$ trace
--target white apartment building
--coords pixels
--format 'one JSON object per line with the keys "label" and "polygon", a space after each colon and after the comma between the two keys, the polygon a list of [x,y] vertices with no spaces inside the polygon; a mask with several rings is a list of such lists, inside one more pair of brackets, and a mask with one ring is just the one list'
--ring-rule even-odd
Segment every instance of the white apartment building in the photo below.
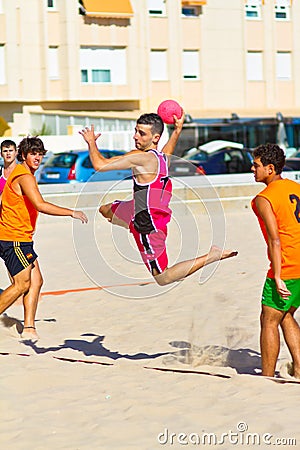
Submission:
{"label": "white apartment building", "polygon": [[[117,125],[118,129],[131,129],[133,120],[143,112],[155,111],[162,99],[175,98],[193,118],[230,117],[232,112],[241,117],[273,116],[279,111],[285,116],[300,116],[300,26],[300,1],[294,0],[75,0],[0,0],[0,117],[0,134],[25,134],[34,129],[47,131],[51,134],[67,134],[70,127],[97,120],[102,128],[111,129]],[[6,121],[12,127],[7,130]]]}

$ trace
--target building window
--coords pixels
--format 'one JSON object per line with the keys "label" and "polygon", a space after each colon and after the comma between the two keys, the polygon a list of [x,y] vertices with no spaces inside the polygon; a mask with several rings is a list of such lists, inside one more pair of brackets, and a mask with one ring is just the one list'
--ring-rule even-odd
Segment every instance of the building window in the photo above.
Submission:
{"label": "building window", "polygon": [[184,50],[182,56],[182,66],[183,78],[186,79],[199,79],[200,77],[199,62],[199,53],[198,51],[190,50]]}
{"label": "building window", "polygon": [[58,51],[58,47],[54,46],[50,46],[48,49],[48,75],[49,79],[58,79],[59,77],[59,64]]}
{"label": "building window", "polygon": [[165,50],[151,50],[150,55],[150,77],[151,81],[164,81],[168,80],[168,74],[167,55],[167,51]]}
{"label": "building window", "polygon": [[88,70],[86,69],[81,69],[81,82],[84,83],[88,83]]}
{"label": "building window", "polygon": [[245,6],[245,17],[250,20],[261,20],[261,0],[247,0]]}
{"label": "building window", "polygon": [[0,85],[2,84],[6,84],[6,73],[5,66],[6,68],[5,59],[5,46],[2,44],[0,44]]}
{"label": "building window", "polygon": [[56,9],[56,0],[47,0],[47,8],[50,9]]}
{"label": "building window", "polygon": [[291,53],[289,52],[277,52],[276,55],[276,78],[279,80],[290,80],[292,77],[292,72],[291,65],[292,67],[291,60]]}
{"label": "building window", "polygon": [[106,84],[106,83],[118,85],[122,85],[126,84],[126,50],[123,48],[96,48],[93,47],[89,48],[80,48],[80,59],[81,81],[83,83],[87,83],[96,84],[101,83]]}
{"label": "building window", "polygon": [[197,17],[201,15],[202,13],[202,7],[200,6],[184,6],[186,7],[182,7],[182,16],[187,17]]}
{"label": "building window", "polygon": [[290,20],[290,0],[276,0],[275,3],[275,19],[277,20],[286,21]]}
{"label": "building window", "polygon": [[100,69],[92,69],[92,82],[95,83],[110,83],[111,81],[111,70],[107,69],[102,70]]}
{"label": "building window", "polygon": [[148,12],[150,15],[154,15],[165,16],[166,14],[166,0],[148,0]]}
{"label": "building window", "polygon": [[263,56],[262,52],[254,52],[250,51],[248,52],[247,53],[247,80],[252,81],[259,81],[263,80]]}

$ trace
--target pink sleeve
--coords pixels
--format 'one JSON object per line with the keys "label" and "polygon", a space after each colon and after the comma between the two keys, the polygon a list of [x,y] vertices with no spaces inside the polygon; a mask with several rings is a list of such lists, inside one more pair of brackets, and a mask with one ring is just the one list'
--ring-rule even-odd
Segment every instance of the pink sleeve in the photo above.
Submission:
{"label": "pink sleeve", "polygon": [[4,187],[6,183],[6,179],[2,176],[0,178],[0,194],[2,194]]}

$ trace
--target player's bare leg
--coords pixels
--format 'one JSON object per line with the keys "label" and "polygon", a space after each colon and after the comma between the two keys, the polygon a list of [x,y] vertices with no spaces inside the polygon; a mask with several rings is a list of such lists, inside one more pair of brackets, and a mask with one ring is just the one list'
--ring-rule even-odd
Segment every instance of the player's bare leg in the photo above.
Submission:
{"label": "player's bare leg", "polygon": [[284,338],[291,354],[292,358],[292,373],[291,375],[297,378],[300,378],[300,328],[298,323],[294,317],[294,313],[296,312],[296,308],[292,307],[285,315],[281,323],[281,327],[284,335]]}
{"label": "player's bare leg", "polygon": [[12,277],[12,284],[3,291],[0,295],[0,315],[10,306],[21,296],[27,293],[30,287],[31,265],[30,265],[16,275]]}
{"label": "player's bare leg", "polygon": [[32,339],[37,340],[39,337],[36,331],[35,324],[35,319],[38,302],[40,296],[40,292],[43,282],[42,274],[41,274],[39,266],[37,259],[34,263],[34,266],[31,272],[31,283],[29,291],[25,294],[23,298],[24,310],[24,327],[22,333],[22,339]]}
{"label": "player's bare leg", "polygon": [[280,311],[272,308],[266,305],[262,305],[262,310],[260,320],[261,324],[260,341],[261,352],[262,374],[264,376],[269,376],[273,377],[275,373],[275,368],[279,353],[280,347],[280,343],[279,326],[284,316],[284,311]]}
{"label": "player's bare leg", "polygon": [[212,246],[208,253],[191,260],[184,261],[176,264],[166,269],[163,273],[159,274],[153,274],[156,282],[161,286],[169,284],[182,279],[194,273],[201,268],[209,264],[235,256],[239,253],[238,252],[229,250],[223,250],[216,246]]}
{"label": "player's bare leg", "polygon": [[110,222],[115,225],[117,225],[123,227],[127,229],[129,228],[128,224],[117,217],[116,216],[111,209],[112,203],[108,203],[110,204],[102,205],[101,206],[99,209],[100,214]]}

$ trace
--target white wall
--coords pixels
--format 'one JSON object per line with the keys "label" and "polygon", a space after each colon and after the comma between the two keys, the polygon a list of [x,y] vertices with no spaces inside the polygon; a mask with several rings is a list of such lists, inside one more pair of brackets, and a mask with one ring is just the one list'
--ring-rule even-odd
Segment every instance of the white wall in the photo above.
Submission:
{"label": "white wall", "polygon": [[[52,135],[48,136],[39,136],[42,140],[46,149],[54,153],[57,153],[68,150],[83,149],[87,149],[87,145],[82,137],[78,132],[73,135],[64,135],[56,136]],[[106,149],[112,149],[128,151],[134,149],[133,132],[103,132],[97,142],[99,148]],[[10,139],[16,142],[17,146],[24,136],[8,136],[4,137],[0,137],[0,142],[6,139]]]}
{"label": "white wall", "polygon": [[[42,140],[46,149],[54,153],[62,152],[68,150],[83,149],[87,149],[87,145],[79,132],[83,128],[80,126],[73,126],[73,135],[45,135],[39,136]],[[110,131],[102,132],[97,141],[98,147],[104,149],[111,149],[128,151],[134,149],[135,147],[133,138],[134,130],[130,131],[116,131],[112,132]],[[2,136],[0,139],[0,143],[6,139],[10,139],[18,144],[22,140],[24,136]],[[168,133],[166,125],[158,147],[160,150],[168,139]]]}

